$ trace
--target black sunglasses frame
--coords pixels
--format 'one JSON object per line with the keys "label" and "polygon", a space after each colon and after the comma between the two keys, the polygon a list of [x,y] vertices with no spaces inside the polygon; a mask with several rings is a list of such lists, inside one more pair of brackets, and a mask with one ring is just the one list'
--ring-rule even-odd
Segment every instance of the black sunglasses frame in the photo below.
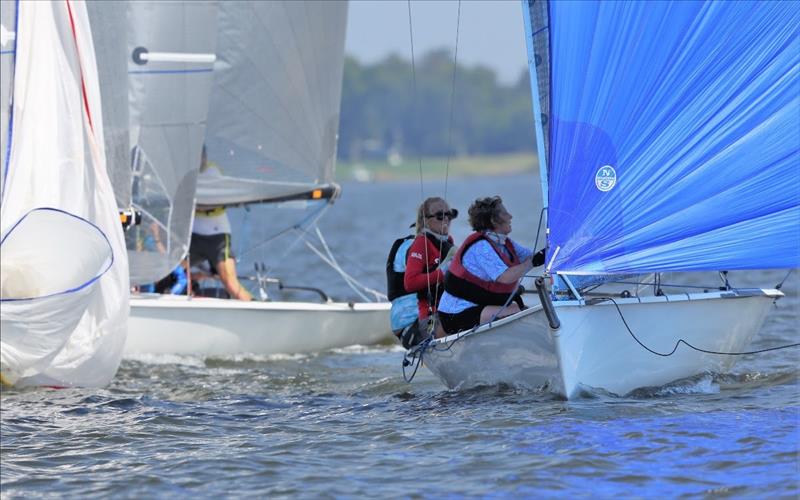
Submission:
{"label": "black sunglasses frame", "polygon": [[443,221],[446,216],[450,220],[457,218],[458,214],[458,209],[452,209],[445,212],[441,211],[434,214],[430,214],[426,215],[426,218],[434,218],[439,221]]}

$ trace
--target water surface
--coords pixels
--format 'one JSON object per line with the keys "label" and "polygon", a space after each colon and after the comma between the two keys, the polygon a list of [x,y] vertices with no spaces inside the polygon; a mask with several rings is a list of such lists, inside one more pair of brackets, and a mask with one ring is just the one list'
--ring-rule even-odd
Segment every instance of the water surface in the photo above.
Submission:
{"label": "water surface", "polygon": [[[423,368],[410,385],[402,379],[400,348],[391,346],[353,347],[315,354],[265,357],[246,355],[223,358],[152,356],[125,359],[114,382],[105,389],[5,390],[0,400],[0,477],[1,497],[112,496],[136,498],[185,496],[366,497],[408,496],[553,497],[798,497],[800,486],[800,353],[795,349],[742,357],[729,374],[704,374],[663,387],[643,390],[621,397],[590,390],[574,401],[564,402],[549,394],[496,386],[451,393]],[[322,229],[343,267],[370,286],[382,289],[384,259],[392,240],[403,233],[420,198],[419,183],[345,184],[344,196],[323,220]],[[534,176],[450,180],[447,199],[463,212],[474,197],[501,193],[514,216],[515,237],[532,246],[539,214]],[[800,279],[796,270],[783,284],[788,297],[778,302],[751,346],[755,350],[799,341]],[[295,280],[325,284],[326,290],[341,298],[354,298],[354,292],[313,259],[295,252],[250,254],[250,260],[279,258],[280,264],[269,264]],[[785,277],[786,271],[731,274],[733,286],[774,286]],[[460,241],[469,231],[462,217],[452,231]],[[442,193],[443,183],[425,183],[430,193]],[[712,287],[717,277],[708,275]]]}

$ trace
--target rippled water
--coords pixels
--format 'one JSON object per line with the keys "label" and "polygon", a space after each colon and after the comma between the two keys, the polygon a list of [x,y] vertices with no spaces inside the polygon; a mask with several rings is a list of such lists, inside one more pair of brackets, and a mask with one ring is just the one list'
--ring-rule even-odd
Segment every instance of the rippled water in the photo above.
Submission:
{"label": "rippled water", "polygon": [[[396,346],[350,347],[317,355],[204,359],[191,357],[143,357],[124,361],[112,385],[102,390],[73,389],[5,390],[0,401],[0,495],[4,498],[39,496],[115,496],[136,498],[190,496],[384,497],[388,496],[639,497],[713,496],[797,498],[800,488],[800,349],[790,349],[741,358],[730,374],[705,374],[664,387],[638,391],[623,398],[592,391],[569,403],[546,394],[492,386],[464,392],[449,392],[423,368],[410,385],[403,381],[400,364],[403,354]],[[402,228],[419,197],[418,184],[345,185],[345,196],[328,216],[324,228],[336,255],[346,253],[341,264],[356,261],[358,277],[379,288],[387,244]],[[448,198],[462,211],[475,196],[501,192],[515,216],[515,236],[531,245],[539,212],[527,189],[533,176],[450,182]],[[800,279],[796,270],[783,285],[788,297],[779,302],[751,347],[757,349],[799,341]],[[773,286],[786,275],[783,271],[732,275],[735,286]],[[379,221],[358,227],[366,207],[386,207],[369,211]],[[465,225],[454,228],[458,240],[466,234]],[[340,284],[333,292],[346,297],[348,289]]]}

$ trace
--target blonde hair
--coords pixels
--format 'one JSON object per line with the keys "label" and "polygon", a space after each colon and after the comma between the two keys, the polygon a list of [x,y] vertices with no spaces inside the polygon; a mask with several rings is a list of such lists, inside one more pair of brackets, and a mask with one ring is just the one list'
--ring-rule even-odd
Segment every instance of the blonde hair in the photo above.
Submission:
{"label": "blonde hair", "polygon": [[425,217],[428,212],[431,205],[437,202],[444,202],[447,206],[447,202],[443,198],[439,197],[429,197],[422,202],[419,206],[417,213],[416,228],[416,233],[419,234],[424,229],[425,225]]}

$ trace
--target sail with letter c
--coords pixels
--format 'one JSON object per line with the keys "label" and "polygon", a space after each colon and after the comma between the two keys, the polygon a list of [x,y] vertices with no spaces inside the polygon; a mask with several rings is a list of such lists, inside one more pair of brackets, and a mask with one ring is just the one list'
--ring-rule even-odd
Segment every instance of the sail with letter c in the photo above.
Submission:
{"label": "sail with letter c", "polygon": [[551,270],[574,274],[598,274],[779,268],[800,267],[800,44],[800,10],[795,2],[545,2],[523,1],[536,109],[548,109],[549,118],[536,129],[545,154],[550,255],[555,255]]}

